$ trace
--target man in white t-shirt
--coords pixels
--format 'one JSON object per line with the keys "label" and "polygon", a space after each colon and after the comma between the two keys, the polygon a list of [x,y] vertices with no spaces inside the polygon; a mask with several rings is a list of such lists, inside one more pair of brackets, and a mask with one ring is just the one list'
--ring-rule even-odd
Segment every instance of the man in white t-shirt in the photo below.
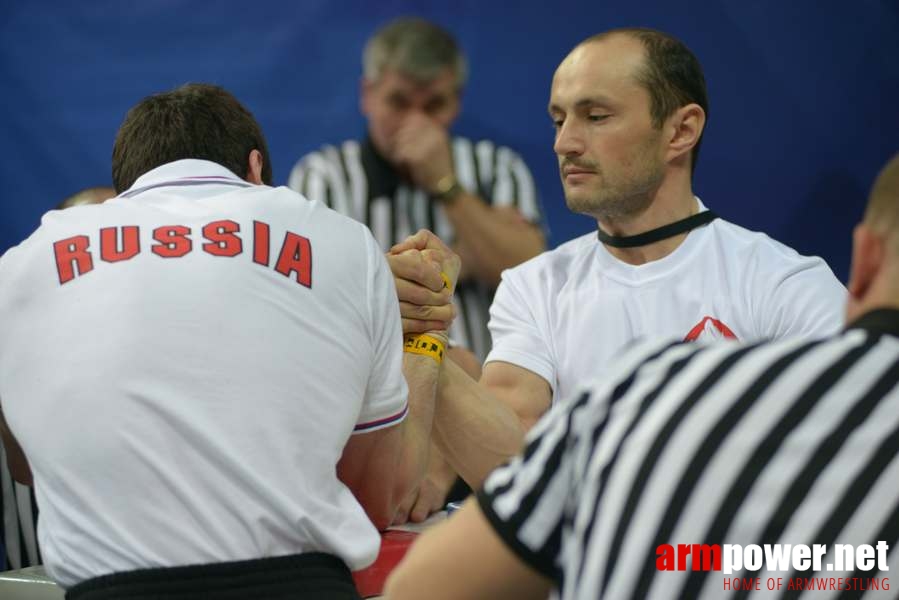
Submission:
{"label": "man in white t-shirt", "polygon": [[[704,77],[699,62],[685,45],[666,33],[645,29],[622,29],[599,34],[576,46],[553,75],[549,112],[556,129],[555,144],[566,201],[571,210],[595,217],[599,229],[505,272],[491,308],[492,349],[484,368],[480,387],[445,377],[457,370],[444,368],[441,384],[441,404],[450,389],[463,396],[452,404],[455,411],[467,404],[472,431],[468,445],[442,449],[468,482],[476,486],[502,454],[494,440],[501,437],[505,448],[515,436],[479,416],[484,410],[499,411],[492,395],[511,407],[527,429],[561,396],[603,373],[612,358],[638,338],[679,336],[689,340],[721,337],[745,340],[796,335],[820,338],[839,330],[847,292],[821,259],[804,257],[772,239],[718,219],[693,195],[691,179],[708,110]],[[440,408],[434,426],[441,439]],[[427,247],[410,242],[397,248]]]}
{"label": "man in white t-shirt", "polygon": [[[127,114],[113,150],[113,178],[118,196],[105,203],[46,213],[37,232],[0,259],[0,401],[6,422],[4,439],[17,479],[33,482],[40,508],[39,539],[47,572],[74,598],[208,595],[225,598],[358,598],[348,571],[370,565],[380,549],[377,529],[390,523],[400,498],[417,483],[424,471],[445,331],[403,341],[393,277],[368,228],[286,188],[272,188],[266,144],[255,118],[226,91],[210,85],[192,84],[145,99]],[[458,257],[442,251],[405,254],[447,305],[458,270]]]}

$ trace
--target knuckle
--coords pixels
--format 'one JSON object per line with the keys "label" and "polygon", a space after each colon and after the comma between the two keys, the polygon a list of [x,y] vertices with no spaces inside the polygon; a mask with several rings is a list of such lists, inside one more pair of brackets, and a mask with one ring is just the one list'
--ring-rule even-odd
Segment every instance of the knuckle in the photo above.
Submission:
{"label": "knuckle", "polygon": [[429,299],[429,294],[427,290],[423,288],[416,286],[410,290],[409,296],[412,303],[420,306],[426,304]]}
{"label": "knuckle", "polygon": [[405,280],[395,280],[397,295],[400,301],[413,302],[413,298],[416,290],[414,286],[405,281]]}
{"label": "knuckle", "polygon": [[418,307],[414,305],[407,302],[400,302],[400,314],[402,318],[409,319],[418,317]]}

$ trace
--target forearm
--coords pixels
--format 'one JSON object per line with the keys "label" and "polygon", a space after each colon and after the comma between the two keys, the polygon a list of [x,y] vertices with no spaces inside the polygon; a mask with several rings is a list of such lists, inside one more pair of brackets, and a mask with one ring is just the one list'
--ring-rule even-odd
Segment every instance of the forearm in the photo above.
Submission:
{"label": "forearm", "polygon": [[428,472],[428,476],[433,482],[436,488],[443,492],[444,498],[458,478],[458,474],[444,457],[436,442],[432,440],[432,444],[430,450],[431,454],[429,458]]}
{"label": "forearm", "polygon": [[486,389],[466,375],[458,365],[447,359],[440,374],[433,428],[433,438],[449,465],[474,489],[479,488],[488,474],[497,466],[520,451],[525,432],[515,412]]}
{"label": "forearm", "polygon": [[7,458],[7,465],[14,480],[24,485],[33,486],[33,479],[30,467],[23,451],[21,447],[9,428],[1,409],[0,410],[0,437],[4,446]]}
{"label": "forearm", "polygon": [[403,425],[403,434],[393,495],[394,500],[397,505],[421,480],[428,464],[431,435],[435,412],[435,400],[439,374],[441,370],[440,364],[431,357],[405,352],[403,360],[403,369],[409,390],[409,412]]}
{"label": "forearm", "polygon": [[410,521],[418,523],[424,521],[432,514],[444,508],[448,493],[457,480],[457,475],[443,457],[433,440],[430,447],[429,462],[424,476],[418,487],[411,492],[401,504],[393,520],[393,525],[399,525]]}
{"label": "forearm", "polygon": [[475,277],[494,286],[498,284],[503,270],[521,263],[545,250],[545,239],[540,229],[522,218],[510,207],[504,210],[496,207],[490,207],[474,194],[462,193],[450,203],[445,205],[445,212],[454,228],[457,242],[456,250],[462,256],[466,275]]}

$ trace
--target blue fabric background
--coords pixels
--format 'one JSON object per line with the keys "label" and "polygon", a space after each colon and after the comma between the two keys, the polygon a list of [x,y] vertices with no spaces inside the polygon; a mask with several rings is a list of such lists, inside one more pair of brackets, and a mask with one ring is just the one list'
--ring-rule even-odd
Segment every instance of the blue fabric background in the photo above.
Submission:
{"label": "blue fabric background", "polygon": [[376,27],[395,16],[412,13],[434,19],[454,31],[471,59],[471,78],[457,132],[475,137],[490,137],[519,149],[533,169],[548,217],[552,246],[594,227],[589,218],[570,214],[564,205],[552,150],[552,127],[546,111],[550,79],[556,65],[577,41],[606,28],[628,25],[654,26],[682,37],[704,63],[711,96],[711,114],[695,183],[698,195],[725,218],[766,232],[805,253],[823,255],[843,281],[848,273],[851,228],[861,215],[865,197],[877,170],[899,146],[899,4],[895,0],[823,1],[806,0],[598,1],[491,3],[480,1],[429,2],[342,0],[305,0],[300,2],[151,0],[141,2],[0,0],[0,169],[2,204],[0,252],[24,239],[38,225],[41,214],[78,189],[110,183],[111,141],[127,109],[142,97],[191,81],[215,82],[228,88],[254,112],[268,136],[277,183],[284,183],[295,159],[324,142],[360,135],[365,127],[358,111],[360,56],[365,39]]}

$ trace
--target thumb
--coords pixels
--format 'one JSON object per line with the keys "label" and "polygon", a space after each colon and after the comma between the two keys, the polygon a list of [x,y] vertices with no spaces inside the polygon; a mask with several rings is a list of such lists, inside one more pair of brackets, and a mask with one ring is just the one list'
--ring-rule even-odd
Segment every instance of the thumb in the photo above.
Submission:
{"label": "thumb", "polygon": [[434,244],[434,240],[440,241],[436,235],[426,229],[422,229],[391,247],[390,252],[396,254],[411,249],[422,250]]}

